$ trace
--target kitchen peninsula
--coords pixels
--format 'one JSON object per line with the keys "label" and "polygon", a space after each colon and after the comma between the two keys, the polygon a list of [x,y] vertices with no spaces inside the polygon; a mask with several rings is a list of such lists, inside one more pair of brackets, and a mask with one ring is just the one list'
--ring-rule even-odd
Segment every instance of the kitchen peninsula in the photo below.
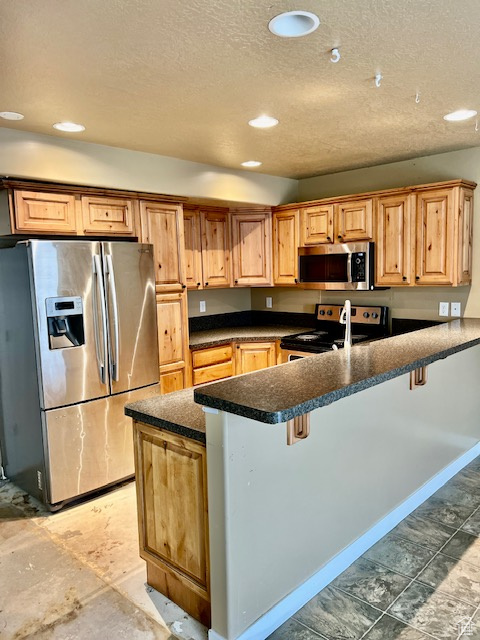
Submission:
{"label": "kitchen peninsula", "polygon": [[[147,561],[149,582],[211,625],[210,639],[264,638],[478,454],[480,436],[478,380],[480,376],[480,319],[464,319],[345,350],[323,354],[197,388],[193,393],[189,390],[129,405],[125,411],[135,420],[141,554]],[[288,428],[296,430],[301,441],[287,447]],[[198,404],[208,407],[204,423]]]}

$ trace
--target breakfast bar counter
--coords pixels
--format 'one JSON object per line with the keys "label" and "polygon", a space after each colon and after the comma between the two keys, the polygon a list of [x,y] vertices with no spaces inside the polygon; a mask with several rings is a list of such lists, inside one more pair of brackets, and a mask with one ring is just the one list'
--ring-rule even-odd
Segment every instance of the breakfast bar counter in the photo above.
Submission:
{"label": "breakfast bar counter", "polygon": [[[480,453],[480,319],[464,319],[413,332],[311,357],[185,391],[128,405],[125,411],[134,418],[141,556],[147,561],[148,582],[210,627],[209,640],[263,640],[347,567]],[[292,440],[291,425],[302,426]],[[302,431],[306,419],[310,429]]]}

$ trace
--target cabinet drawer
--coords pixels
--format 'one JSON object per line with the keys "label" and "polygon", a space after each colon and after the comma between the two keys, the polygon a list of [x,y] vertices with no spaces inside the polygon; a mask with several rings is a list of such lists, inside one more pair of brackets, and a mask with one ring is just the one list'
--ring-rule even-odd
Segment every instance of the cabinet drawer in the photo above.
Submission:
{"label": "cabinet drawer", "polygon": [[193,368],[203,367],[206,366],[222,363],[232,359],[232,348],[230,344],[227,344],[219,347],[196,351],[192,351],[192,362]]}
{"label": "cabinet drawer", "polygon": [[200,384],[214,381],[234,375],[233,361],[231,360],[227,362],[193,370],[193,386]]}

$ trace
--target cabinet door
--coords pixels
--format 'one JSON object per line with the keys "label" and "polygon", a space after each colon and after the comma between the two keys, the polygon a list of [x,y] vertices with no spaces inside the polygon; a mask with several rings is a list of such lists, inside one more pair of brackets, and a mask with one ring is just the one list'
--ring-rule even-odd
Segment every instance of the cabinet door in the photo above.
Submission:
{"label": "cabinet door", "polygon": [[301,218],[300,222],[301,228],[301,246],[331,243],[334,241],[334,204],[327,204],[325,205],[307,207],[301,209]]}
{"label": "cabinet door", "polygon": [[274,285],[284,285],[293,286],[297,283],[298,275],[298,257],[299,235],[299,210],[293,210],[282,212],[275,212],[273,215],[273,281]]}
{"label": "cabinet door", "polygon": [[408,194],[400,194],[380,197],[377,204],[377,240],[375,248],[376,266],[376,284],[380,286],[396,286],[413,284],[413,273],[415,237],[415,226],[414,219],[412,220],[415,202],[415,196]]}
{"label": "cabinet door", "polygon": [[276,365],[276,359],[275,342],[255,342],[249,343],[245,342],[236,344],[236,374],[248,373]]}
{"label": "cabinet door", "polygon": [[177,391],[182,390],[188,386],[188,385],[185,379],[185,369],[180,369],[176,371],[171,371],[160,375],[160,391],[162,395]]}
{"label": "cabinet door", "polygon": [[209,288],[220,287],[229,287],[231,283],[230,242],[230,221],[228,212],[224,212],[200,211],[201,223],[202,265],[204,286]]}
{"label": "cabinet door", "polygon": [[195,290],[201,288],[203,283],[201,253],[201,245],[200,222],[198,211],[189,211],[184,210],[184,227],[185,249],[185,273],[187,289],[191,289]]}
{"label": "cabinet door", "polygon": [[[167,374],[174,372],[178,374],[172,380],[171,376],[163,381],[163,386],[170,389],[172,384],[179,385],[186,382],[190,366],[189,361],[188,336],[188,319],[186,299],[186,292],[170,294],[157,295],[157,317],[159,352],[160,380]],[[182,373],[183,379],[178,373]]]}
{"label": "cabinet door", "polygon": [[147,581],[203,623],[209,625],[210,613],[208,502],[205,446],[192,440],[135,421],[134,425],[135,465],[137,488],[137,503],[140,539],[140,556],[147,561]]}
{"label": "cabinet door", "polygon": [[76,222],[75,199],[74,195],[14,190],[14,233],[77,234]]}
{"label": "cabinet door", "polygon": [[83,230],[85,234],[102,235],[112,235],[135,236],[134,219],[134,207],[133,200],[108,197],[82,196],[81,200],[82,212]]}
{"label": "cabinet door", "polygon": [[272,284],[272,270],[271,255],[272,249],[271,212],[255,214],[245,213],[232,215],[232,255],[234,286],[264,286]]}
{"label": "cabinet door", "polygon": [[157,292],[181,291],[186,288],[185,281],[183,219],[182,206],[174,204],[140,201],[142,233],[142,241],[153,244],[154,252],[156,287]]}
{"label": "cabinet door", "polygon": [[335,205],[335,231],[336,237],[335,241],[340,243],[373,239],[373,199],[345,202]]}
{"label": "cabinet door", "polygon": [[469,189],[459,188],[459,199],[458,210],[459,214],[458,225],[458,263],[457,284],[462,285],[471,284],[472,250],[473,216],[473,191]]}
{"label": "cabinet door", "polygon": [[416,266],[416,284],[423,285],[452,285],[454,280],[454,218],[453,203],[454,195],[452,189],[445,189],[421,192],[417,196],[417,213]]}

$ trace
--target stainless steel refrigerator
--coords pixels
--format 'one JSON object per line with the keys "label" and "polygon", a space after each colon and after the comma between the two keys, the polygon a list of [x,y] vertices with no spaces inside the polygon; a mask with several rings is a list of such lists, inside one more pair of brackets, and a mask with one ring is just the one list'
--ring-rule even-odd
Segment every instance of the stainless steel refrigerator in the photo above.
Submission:
{"label": "stainless steel refrigerator", "polygon": [[152,245],[122,242],[27,240],[0,251],[0,439],[6,476],[54,510],[72,499],[133,476],[133,442],[131,420],[124,415],[124,404],[159,394],[159,379],[153,251]]}

